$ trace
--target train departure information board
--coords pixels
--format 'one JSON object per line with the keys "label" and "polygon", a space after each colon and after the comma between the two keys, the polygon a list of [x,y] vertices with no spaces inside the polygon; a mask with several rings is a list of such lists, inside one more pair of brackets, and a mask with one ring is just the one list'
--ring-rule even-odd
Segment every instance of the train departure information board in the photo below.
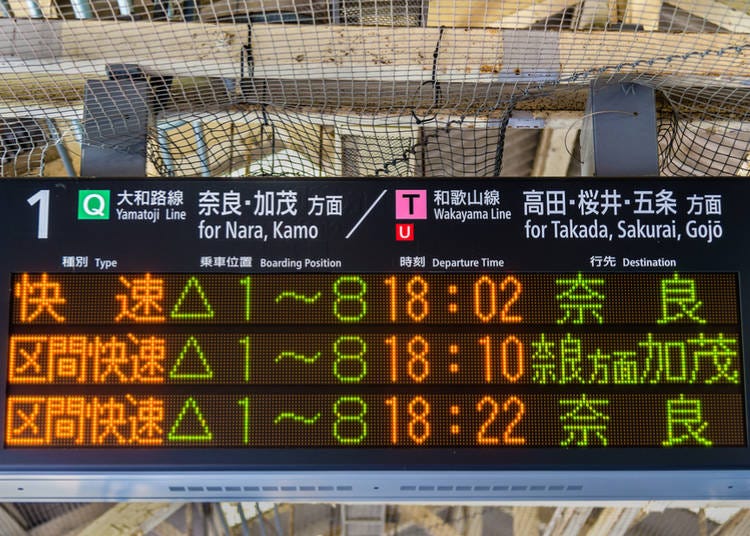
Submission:
{"label": "train departure information board", "polygon": [[742,198],[750,193],[746,181],[428,181],[325,180],[291,181],[114,180],[110,181],[14,181],[4,185],[0,211],[4,229],[0,274],[7,302],[0,315],[3,326],[1,471],[16,467],[91,468],[117,463],[124,467],[150,467],[362,469],[548,468],[598,466],[620,469],[659,466],[708,469],[749,466],[743,320],[749,264]]}
{"label": "train departure information board", "polygon": [[453,447],[601,447],[744,446],[741,346],[736,273],[591,273],[305,274],[167,274],[147,272],[112,274],[21,273],[12,276],[11,332],[8,353],[6,446],[289,447],[428,446]]}

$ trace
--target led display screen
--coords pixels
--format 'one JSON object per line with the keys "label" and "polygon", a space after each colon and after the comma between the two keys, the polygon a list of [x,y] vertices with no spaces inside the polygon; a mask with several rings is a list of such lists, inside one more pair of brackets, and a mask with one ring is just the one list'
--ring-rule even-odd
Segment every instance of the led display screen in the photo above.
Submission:
{"label": "led display screen", "polygon": [[258,447],[451,447],[514,448],[744,446],[741,340],[736,273],[552,273],[227,274],[177,273],[65,274],[44,272],[13,274],[7,374],[5,447],[109,447],[113,448]]}

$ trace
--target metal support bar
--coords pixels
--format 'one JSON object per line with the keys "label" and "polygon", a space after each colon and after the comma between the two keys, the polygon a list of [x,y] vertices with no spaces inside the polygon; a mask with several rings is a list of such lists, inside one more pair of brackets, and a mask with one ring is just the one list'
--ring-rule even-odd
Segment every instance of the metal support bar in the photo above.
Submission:
{"label": "metal support bar", "polygon": [[27,0],[26,2],[31,18],[43,18],[44,15],[37,1],[35,0]]}
{"label": "metal support bar", "polygon": [[214,507],[218,516],[222,529],[226,535],[230,535],[232,533],[229,526],[228,521],[224,512],[222,508],[222,503],[214,503]]}
{"label": "metal support bar", "polygon": [[83,144],[83,132],[82,128],[81,121],[77,119],[71,119],[70,122],[73,133],[75,139],[79,144]]}
{"label": "metal support bar", "polygon": [[341,0],[330,0],[330,16],[331,24],[336,25],[341,24],[341,6],[340,4]]}
{"label": "metal support bar", "polygon": [[170,15],[169,14],[171,11],[171,4],[170,0],[155,0],[153,4],[152,12],[153,20],[168,20]]}
{"label": "metal support bar", "polygon": [[125,17],[133,15],[133,4],[132,0],[117,0],[118,8],[121,16]]}
{"label": "metal support bar", "polygon": [[261,536],[267,536],[265,528],[265,523],[263,514],[260,509],[259,505],[256,501],[255,505],[256,515],[258,519],[258,523],[261,534]]}
{"label": "metal support bar", "polygon": [[[174,176],[175,172],[173,157],[169,148],[168,131],[188,124],[188,121],[180,119],[175,119],[161,122],[157,124],[157,143],[159,148],[159,152],[162,160],[162,164],[166,171],[168,176]],[[197,122],[198,120],[193,121]]]}
{"label": "metal support bar", "polygon": [[157,129],[157,141],[162,162],[164,168],[167,176],[174,176],[174,165],[172,155],[169,146],[167,131],[165,128],[159,127]]}
{"label": "metal support bar", "polygon": [[127,63],[113,63],[111,64],[107,64],[105,69],[108,80],[145,80],[147,79],[146,75],[140,67],[139,65]]}
{"label": "metal support bar", "polygon": [[53,139],[55,142],[55,146],[59,154],[64,167],[69,177],[75,177],[76,173],[67,149],[64,144],[56,127],[53,119],[46,119],[47,126]]}
{"label": "metal support bar", "polygon": [[7,2],[7,0],[0,0],[0,13],[2,13],[3,17],[9,18],[13,17],[9,6]]}
{"label": "metal support bar", "polygon": [[200,120],[192,121],[192,126],[196,142],[196,152],[200,163],[201,175],[205,177],[210,177],[211,175],[208,156],[208,149],[203,131],[203,125]]}
{"label": "metal support bar", "polygon": [[352,536],[356,535],[365,536],[373,536],[387,533],[385,532],[385,521],[386,507],[383,505],[353,505],[343,504],[341,508],[342,536]]}
{"label": "metal support bar", "polygon": [[93,13],[90,5],[88,0],[70,0],[71,6],[73,8],[75,19],[89,19],[93,18]]}
{"label": "metal support bar", "polygon": [[196,0],[183,0],[182,6],[182,10],[184,21],[187,22],[198,20],[198,13],[196,4]]}
{"label": "metal support bar", "polygon": [[275,502],[273,506],[274,514],[274,518],[276,531],[277,535],[282,536],[284,532],[281,526],[281,521],[279,513],[278,506]]}
{"label": "metal support bar", "polygon": [[147,81],[127,79],[90,80],[86,83],[84,95],[83,128],[81,176],[105,176],[109,177],[136,176],[146,176],[146,142],[150,111],[151,89]]}
{"label": "metal support bar", "polygon": [[202,527],[202,534],[206,536],[210,536],[209,529],[209,519],[210,505],[206,503],[202,503],[200,504],[196,504],[196,509],[200,514],[201,521]]}
{"label": "metal support bar", "polygon": [[240,527],[241,525],[242,535],[245,536],[250,536],[250,533],[247,519],[245,515],[244,509],[240,501],[237,505],[237,509],[240,516],[241,522]]}

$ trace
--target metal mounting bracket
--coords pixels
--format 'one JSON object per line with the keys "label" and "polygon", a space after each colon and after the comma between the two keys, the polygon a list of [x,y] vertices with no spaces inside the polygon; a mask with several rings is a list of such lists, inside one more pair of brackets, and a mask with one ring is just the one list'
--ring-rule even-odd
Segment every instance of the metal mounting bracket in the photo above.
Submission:
{"label": "metal mounting bracket", "polygon": [[659,170],[655,96],[653,88],[623,79],[621,80],[596,80],[592,82],[581,132],[582,176],[659,176]]}

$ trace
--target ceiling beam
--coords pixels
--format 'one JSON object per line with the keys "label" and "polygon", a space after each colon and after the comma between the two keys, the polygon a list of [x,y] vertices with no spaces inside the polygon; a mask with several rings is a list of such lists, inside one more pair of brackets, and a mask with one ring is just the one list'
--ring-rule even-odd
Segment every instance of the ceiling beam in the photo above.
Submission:
{"label": "ceiling beam", "polygon": [[55,2],[52,0],[40,0],[36,1],[32,4],[26,0],[7,0],[9,6],[14,17],[20,18],[44,16],[46,18],[57,18],[57,12]]}
{"label": "ceiling beam", "polygon": [[152,532],[157,536],[184,536],[185,533],[177,528],[169,522],[165,521],[159,525],[154,528]]}
{"label": "ceiling beam", "polygon": [[113,506],[111,503],[90,503],[73,510],[69,511],[50,520],[41,525],[35,527],[28,532],[28,536],[57,536],[66,535],[78,530],[95,519],[101,516]]}
{"label": "ceiling beam", "polygon": [[129,502],[116,504],[80,531],[77,536],[118,536],[148,532],[170,516],[184,505],[184,503],[161,503]]}
{"label": "ceiling beam", "polygon": [[512,508],[513,522],[513,535],[535,536],[539,536],[540,530],[539,507],[533,506],[515,506]]}
{"label": "ceiling beam", "polygon": [[8,510],[4,505],[0,504],[0,530],[4,536],[24,536],[28,534],[27,531],[19,522]]}
{"label": "ceiling beam", "polygon": [[451,523],[445,521],[436,513],[434,508],[425,506],[407,505],[400,505],[398,508],[399,524],[411,523],[427,530],[428,533],[433,536],[462,536]]}
{"label": "ceiling beam", "polygon": [[464,536],[482,536],[484,532],[484,507],[480,506],[471,506],[466,508],[466,527]]}
{"label": "ceiling beam", "polygon": [[[282,122],[285,116],[316,125],[336,126],[343,129],[350,127],[382,127],[405,128],[416,125],[412,116],[396,116],[385,114],[360,114],[352,112],[333,113],[303,112],[293,112],[267,107],[264,112],[272,122]],[[584,111],[557,111],[515,111],[509,121],[509,127],[541,129],[546,127],[556,129],[568,128],[581,123]],[[14,105],[0,105],[0,118],[26,117],[60,119],[82,119],[83,105],[67,105],[18,103]],[[185,121],[190,122],[195,120],[244,123],[262,121],[264,111],[260,108],[244,110],[224,110],[213,112],[176,112],[158,115],[157,124],[172,121]],[[500,120],[482,115],[465,119],[463,127],[476,129],[497,128]],[[446,128],[449,123],[453,124],[459,118],[447,113],[435,115],[429,126],[436,128]],[[732,125],[725,127],[739,129],[743,125],[739,122],[717,121],[711,125]]]}
{"label": "ceiling beam", "polygon": [[6,75],[41,74],[58,75],[83,74],[104,75],[103,64],[120,63],[138,64],[144,71],[165,75],[186,76],[211,76],[235,79],[241,75],[243,51],[248,42],[249,34],[248,24],[212,24],[179,22],[75,20],[53,20],[35,19],[27,20],[1,19],[0,24],[0,77],[4,83]]}
{"label": "ceiling beam", "polygon": [[583,0],[577,7],[571,25],[573,29],[603,28],[608,24],[614,24],[618,22],[618,9],[617,0]]}
{"label": "ceiling beam", "polygon": [[712,532],[711,536],[742,536],[750,534],[750,509],[743,509],[739,511],[724,523]]}
{"label": "ceiling beam", "polygon": [[427,82],[431,80],[435,48],[439,45],[435,74],[441,82],[497,82],[507,76],[509,81],[515,76],[531,76],[540,56],[547,58],[548,67],[563,79],[576,73],[589,72],[608,67],[614,71],[619,65],[622,73],[634,72],[658,75],[703,76],[707,77],[730,76],[750,77],[750,53],[740,48],[750,41],[748,34],[642,32],[610,31],[530,31],[524,34],[524,54],[517,53],[521,44],[517,32],[489,29],[446,29],[441,33],[435,28],[292,26],[256,24],[252,27],[254,77],[284,80],[371,80],[381,82]]}
{"label": "ceiling beam", "polygon": [[546,527],[543,536],[577,536],[581,534],[582,530],[593,510],[593,507],[558,507]]}
{"label": "ceiling beam", "polygon": [[693,15],[729,31],[739,33],[750,33],[750,15],[742,11],[730,7],[715,0],[668,0],[668,3]]}
{"label": "ceiling beam", "polygon": [[662,5],[662,0],[627,0],[627,4],[624,11],[623,20],[625,24],[633,25],[642,27],[645,31],[658,31]]}
{"label": "ceiling beam", "polygon": [[544,20],[561,12],[578,3],[579,0],[518,0],[511,2],[500,2],[484,0],[466,0],[459,2],[455,0],[433,0],[429,2],[427,27],[438,27],[443,26],[456,28],[467,27],[517,29],[529,28],[533,23]]}
{"label": "ceiling beam", "polygon": [[738,174],[740,176],[746,176],[744,177],[750,176],[750,153],[747,153],[744,160],[740,166],[740,168]]}
{"label": "ceiling beam", "polygon": [[573,128],[561,129],[546,128],[541,133],[540,140],[538,144],[532,172],[532,176],[541,177],[562,177],[566,176],[572,157],[572,146],[575,142],[576,136],[578,130]]}
{"label": "ceiling beam", "polygon": [[78,120],[82,120],[83,110],[82,104],[74,106],[70,105],[60,105],[40,103],[23,103],[4,105],[0,100],[0,117],[4,118],[29,117],[39,119],[44,119],[48,118],[53,119]]}
{"label": "ceiling beam", "polygon": [[[566,10],[579,3],[580,0],[534,0],[530,6],[523,9],[519,9],[501,18],[496,27],[506,29],[523,29],[528,28],[534,23],[545,20]],[[485,27],[495,27],[495,24],[489,24]],[[513,1],[506,4],[514,5]]]}
{"label": "ceiling beam", "polygon": [[608,536],[624,536],[630,527],[636,523],[648,513],[640,508],[621,508],[607,507],[602,510],[594,522],[585,533],[588,536],[597,536],[605,534]]}

